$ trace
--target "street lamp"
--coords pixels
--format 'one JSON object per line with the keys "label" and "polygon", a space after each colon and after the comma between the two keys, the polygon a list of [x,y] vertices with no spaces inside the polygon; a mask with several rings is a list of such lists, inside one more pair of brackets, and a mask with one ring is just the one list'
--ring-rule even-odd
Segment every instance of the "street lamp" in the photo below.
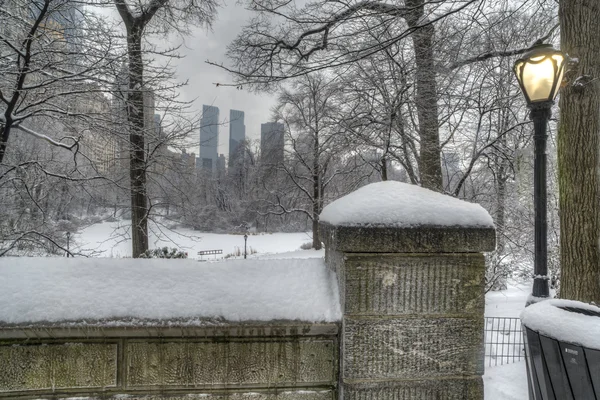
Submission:
{"label": "street lamp", "polygon": [[67,244],[66,242],[67,248],[67,255],[66,253],[67,259],[70,255],[70,248],[69,250],[70,242],[70,235],[71,235],[69,231],[66,232]]}
{"label": "street lamp", "polygon": [[551,114],[551,107],[558,92],[563,78],[565,57],[561,52],[554,49],[551,44],[536,43],[531,50],[515,62],[514,70],[520,86],[525,96],[530,113],[530,117],[534,124],[534,144],[535,148],[534,171],[535,240],[534,267],[534,282],[532,294],[534,298],[549,298],[549,292],[547,262],[547,198],[546,175],[546,144],[547,138],[546,127]]}

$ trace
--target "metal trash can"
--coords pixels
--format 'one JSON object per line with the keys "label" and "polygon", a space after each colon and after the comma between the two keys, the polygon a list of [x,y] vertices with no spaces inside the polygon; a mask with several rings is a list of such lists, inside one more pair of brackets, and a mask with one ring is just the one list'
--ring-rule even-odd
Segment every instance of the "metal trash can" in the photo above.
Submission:
{"label": "metal trash can", "polygon": [[575,301],[565,300],[546,300],[531,305],[522,312],[521,317],[525,344],[530,396],[535,400],[600,400],[600,307]]}

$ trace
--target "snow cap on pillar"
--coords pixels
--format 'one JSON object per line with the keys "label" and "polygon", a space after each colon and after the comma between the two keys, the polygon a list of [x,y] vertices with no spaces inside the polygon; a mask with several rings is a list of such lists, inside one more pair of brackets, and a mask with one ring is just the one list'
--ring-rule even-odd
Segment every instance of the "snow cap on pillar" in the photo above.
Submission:
{"label": "snow cap on pillar", "polygon": [[367,185],[333,202],[324,208],[320,216],[320,220],[326,242],[342,252],[471,252],[492,251],[495,246],[495,231],[493,221],[488,212],[480,205],[468,202],[414,185],[393,181],[386,181]]}

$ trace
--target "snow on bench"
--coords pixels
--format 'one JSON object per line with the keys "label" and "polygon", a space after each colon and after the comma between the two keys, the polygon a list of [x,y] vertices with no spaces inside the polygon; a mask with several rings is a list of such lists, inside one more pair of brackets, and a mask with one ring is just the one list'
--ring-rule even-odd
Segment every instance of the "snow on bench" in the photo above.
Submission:
{"label": "snow on bench", "polygon": [[340,320],[341,316],[336,279],[327,269],[323,259],[249,260],[222,261],[217,269],[212,265],[200,265],[194,260],[80,258],[23,258],[0,258],[0,326],[37,324],[48,325],[77,325],[128,326],[162,324],[172,321],[185,325],[204,325],[207,320],[244,321],[294,320],[312,322],[334,322]]}

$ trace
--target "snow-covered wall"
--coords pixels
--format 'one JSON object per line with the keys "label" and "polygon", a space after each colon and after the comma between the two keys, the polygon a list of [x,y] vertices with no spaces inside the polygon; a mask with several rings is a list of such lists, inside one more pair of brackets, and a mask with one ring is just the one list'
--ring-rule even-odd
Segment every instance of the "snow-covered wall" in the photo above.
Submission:
{"label": "snow-covered wall", "polygon": [[343,318],[341,326],[340,385],[344,400],[413,400],[422,399],[483,400],[484,342],[484,286],[485,264],[482,252],[493,250],[495,243],[495,231],[490,216],[479,206],[411,185],[394,182],[382,182],[366,186],[326,206],[321,215],[321,226],[326,249],[326,264],[337,274]]}
{"label": "snow-covered wall", "polygon": [[0,325],[85,326],[95,325],[108,326],[144,326],[172,324],[196,326],[215,321],[241,322],[246,321],[295,320],[310,322],[335,322],[341,318],[335,277],[326,269],[323,259],[236,260],[213,263],[202,263],[192,260],[84,258],[22,258],[0,258]]}
{"label": "snow-covered wall", "polygon": [[326,260],[247,260],[204,264],[188,260],[0,259],[0,399],[17,397],[45,399],[88,398],[147,400],[163,399],[176,400],[200,398],[211,400],[414,400],[428,398],[455,400],[483,400],[483,361],[484,251],[493,250],[495,234],[491,219],[480,207],[409,185],[387,182],[369,185],[325,208],[321,226],[326,247]]}
{"label": "snow-covered wall", "polygon": [[400,228],[430,226],[447,227],[494,228],[493,220],[484,208],[477,204],[471,203],[414,185],[395,181],[384,181],[367,185],[331,203],[324,208],[320,216],[320,221],[336,226],[369,227],[393,227]]}
{"label": "snow-covered wall", "polygon": [[355,252],[430,252],[435,253],[492,251],[495,246],[495,231],[492,219],[488,213],[479,205],[464,201],[413,185],[399,182],[387,181],[367,185],[348,195],[337,200],[326,206],[320,216],[320,221],[328,235],[327,240],[340,251]]}
{"label": "snow-covered wall", "polygon": [[0,399],[35,395],[36,399],[86,398],[121,399],[202,399],[279,400],[334,400],[338,359],[337,322],[341,317],[335,278],[321,259],[285,260],[244,260],[210,263],[187,260],[160,260],[53,258],[0,258]]}

